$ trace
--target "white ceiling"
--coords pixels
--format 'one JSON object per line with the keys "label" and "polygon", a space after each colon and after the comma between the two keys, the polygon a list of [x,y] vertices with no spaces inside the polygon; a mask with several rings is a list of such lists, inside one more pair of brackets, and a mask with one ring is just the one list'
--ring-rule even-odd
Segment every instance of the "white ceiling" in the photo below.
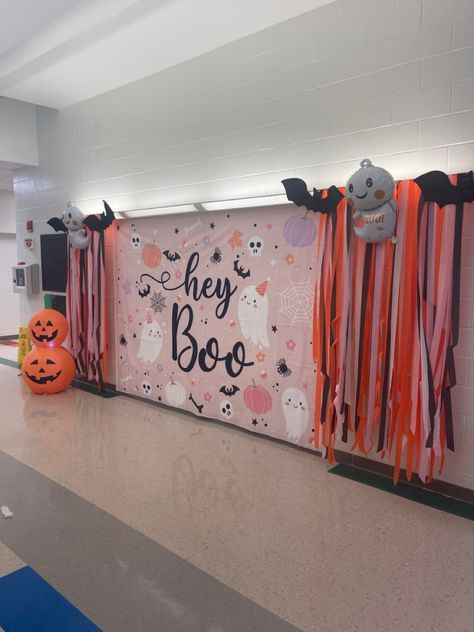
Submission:
{"label": "white ceiling", "polygon": [[0,0],[0,95],[60,109],[162,70],[332,1],[328,0]]}

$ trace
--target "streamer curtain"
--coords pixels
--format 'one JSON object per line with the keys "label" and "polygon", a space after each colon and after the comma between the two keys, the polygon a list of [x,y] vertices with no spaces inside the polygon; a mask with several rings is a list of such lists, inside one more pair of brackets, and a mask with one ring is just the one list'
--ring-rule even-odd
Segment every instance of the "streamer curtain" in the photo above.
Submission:
{"label": "streamer curtain", "polygon": [[336,213],[320,215],[316,243],[316,284],[313,327],[313,356],[316,366],[315,421],[315,447],[326,447],[329,461],[334,462],[336,441],[342,440],[366,456],[374,449],[384,458],[394,458],[394,482],[398,481],[403,466],[409,480],[414,472],[425,482],[432,480],[436,464],[441,473],[446,449],[454,450],[451,389],[455,382],[453,348],[458,340],[459,302],[459,276],[463,204],[440,206],[426,201],[416,181],[403,181],[397,184],[396,197],[399,205],[396,246],[388,240],[378,244],[369,244],[355,237],[345,199],[338,204]]}

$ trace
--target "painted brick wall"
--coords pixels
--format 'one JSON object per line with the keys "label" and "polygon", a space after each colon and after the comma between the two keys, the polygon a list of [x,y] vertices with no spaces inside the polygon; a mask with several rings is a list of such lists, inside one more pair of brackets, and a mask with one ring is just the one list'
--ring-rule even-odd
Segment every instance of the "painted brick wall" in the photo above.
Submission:
{"label": "painted brick wall", "polygon": [[[333,3],[226,46],[198,58],[60,112],[37,108],[40,168],[20,170],[15,181],[19,238],[23,236],[25,219],[34,218],[36,234],[49,230],[45,219],[60,213],[69,199],[88,212],[99,211],[104,197],[118,210],[282,192],[280,179],[296,174],[317,187],[343,183],[366,155],[391,170],[396,178],[412,177],[433,168],[451,172],[470,170],[474,164],[474,2],[468,0],[339,0]],[[454,394],[458,451],[448,458],[444,479],[474,488],[474,277],[474,208],[466,214],[462,278],[462,333],[456,357],[460,383]],[[21,303],[23,319],[41,304],[41,298]],[[22,258],[31,259],[38,255],[20,252]]]}

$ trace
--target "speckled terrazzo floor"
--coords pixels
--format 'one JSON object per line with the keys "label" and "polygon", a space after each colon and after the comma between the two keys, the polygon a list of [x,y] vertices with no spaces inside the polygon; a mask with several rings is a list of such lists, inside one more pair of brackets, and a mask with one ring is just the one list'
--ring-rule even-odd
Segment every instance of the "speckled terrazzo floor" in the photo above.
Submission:
{"label": "speckled terrazzo floor", "polygon": [[[123,587],[128,581],[142,611],[166,613],[171,630],[194,630],[193,623],[205,620],[207,632],[236,629],[222,619],[224,602],[254,632],[298,629],[307,632],[396,632],[413,630],[417,632],[469,632],[474,615],[474,555],[472,522],[329,473],[325,462],[313,455],[180,413],[123,397],[104,399],[74,388],[57,396],[36,397],[27,391],[14,369],[0,364],[0,504],[10,504],[15,516],[8,521],[0,517],[0,539],[12,552],[0,547],[0,575],[15,569],[22,560],[34,568],[101,627],[109,612],[110,622],[128,597]],[[191,596],[198,585],[200,592],[199,602]],[[260,623],[254,624],[247,611],[254,613]]]}

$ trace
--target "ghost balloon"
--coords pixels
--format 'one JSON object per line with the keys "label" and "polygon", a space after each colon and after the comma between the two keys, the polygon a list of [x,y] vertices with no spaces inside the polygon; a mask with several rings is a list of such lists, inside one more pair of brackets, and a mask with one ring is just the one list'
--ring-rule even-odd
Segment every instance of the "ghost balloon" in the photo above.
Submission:
{"label": "ghost balloon", "polygon": [[390,173],[381,167],[374,166],[369,159],[365,159],[360,162],[361,167],[350,177],[346,185],[346,195],[349,207],[353,213],[353,224],[356,235],[368,243],[379,243],[389,238],[395,243],[395,237],[397,202],[393,199],[394,191],[394,180]]}

